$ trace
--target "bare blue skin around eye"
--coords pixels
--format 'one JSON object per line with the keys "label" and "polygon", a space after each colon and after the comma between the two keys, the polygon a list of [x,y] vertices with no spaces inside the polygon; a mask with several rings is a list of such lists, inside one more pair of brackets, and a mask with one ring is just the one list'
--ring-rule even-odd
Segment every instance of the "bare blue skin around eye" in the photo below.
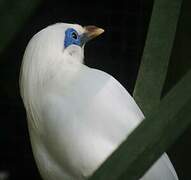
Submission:
{"label": "bare blue skin around eye", "polygon": [[[82,46],[83,44],[83,39],[82,37],[83,35],[80,36],[75,29],[71,28],[69,28],[65,31],[65,35],[64,46],[66,48],[71,45],[75,45]],[[77,36],[76,40],[72,35],[74,32]]]}

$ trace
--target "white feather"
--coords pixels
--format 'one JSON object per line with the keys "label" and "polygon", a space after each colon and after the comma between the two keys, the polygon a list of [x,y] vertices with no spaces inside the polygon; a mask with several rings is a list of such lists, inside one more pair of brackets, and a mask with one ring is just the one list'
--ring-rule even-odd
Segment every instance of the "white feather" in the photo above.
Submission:
{"label": "white feather", "polygon": [[[143,114],[133,99],[125,89],[118,81],[108,74],[98,70],[87,67],[83,63],[83,48],[73,45],[67,49],[63,49],[64,33],[68,27],[72,27],[76,29],[79,34],[84,32],[83,28],[79,25],[75,25],[60,23],[46,28],[33,37],[26,49],[21,70],[21,77],[20,81],[21,93],[25,106],[27,112],[29,129],[34,156],[41,174],[45,180],[82,180],[92,175],[95,171],[104,161],[127,137],[144,118]],[[141,180],[176,180],[178,179],[172,165],[165,153],[146,174]]]}

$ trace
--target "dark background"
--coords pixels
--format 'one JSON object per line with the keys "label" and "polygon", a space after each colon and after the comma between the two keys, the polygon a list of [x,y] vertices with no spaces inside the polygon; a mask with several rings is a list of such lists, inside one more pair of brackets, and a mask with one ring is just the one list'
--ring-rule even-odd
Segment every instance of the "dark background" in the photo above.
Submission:
{"label": "dark background", "polygon": [[[0,81],[1,85],[0,94],[0,111],[1,115],[0,136],[0,180],[2,172],[7,172],[9,177],[4,179],[16,180],[32,179],[38,180],[40,177],[33,158],[29,141],[25,111],[19,93],[18,81],[19,79],[19,71],[23,54],[26,46],[31,37],[40,30],[48,25],[59,22],[77,23],[83,25],[96,25],[105,29],[105,33],[98,38],[88,43],[85,49],[85,60],[86,64],[92,67],[100,69],[111,74],[122,83],[125,88],[132,94],[137,75],[146,36],[150,15],[152,8],[152,0],[103,1],[87,1],[89,2],[71,1],[48,0],[43,2],[30,19],[26,22],[24,26],[3,53],[0,54]],[[191,154],[190,156],[191,148],[190,142],[191,128],[183,134],[171,148],[167,151],[181,180],[191,180],[190,166]],[[179,76],[187,71],[189,58],[184,58],[184,60],[174,62],[171,60],[167,78],[171,83],[165,86],[164,93],[174,85],[172,84],[180,78],[174,78],[174,72]],[[189,52],[189,42],[188,34],[184,33],[184,24],[178,29],[174,49],[175,53],[179,51],[179,56],[173,55],[177,58],[184,57],[185,53],[185,46]],[[182,22],[186,23],[189,18],[182,14]],[[180,72],[179,68],[184,70]]]}

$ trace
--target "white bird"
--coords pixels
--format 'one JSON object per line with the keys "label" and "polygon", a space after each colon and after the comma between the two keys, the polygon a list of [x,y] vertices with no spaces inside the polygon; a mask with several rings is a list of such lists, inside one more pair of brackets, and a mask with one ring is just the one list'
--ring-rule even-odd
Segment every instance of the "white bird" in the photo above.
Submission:
{"label": "white bird", "polygon": [[[82,26],[75,24],[58,23],[47,27],[36,34],[30,41],[25,52],[21,69],[20,82],[21,95],[26,109],[28,121],[28,125],[33,152],[40,173],[44,180],[84,180],[91,176],[113,151],[117,149],[118,147],[144,118],[143,114],[133,99],[123,86],[112,76],[102,71],[88,67],[83,64],[84,54],[84,46],[87,41],[101,34],[104,30],[95,26]],[[174,169],[168,157],[165,153],[146,173],[140,180],[177,180],[178,178]]]}

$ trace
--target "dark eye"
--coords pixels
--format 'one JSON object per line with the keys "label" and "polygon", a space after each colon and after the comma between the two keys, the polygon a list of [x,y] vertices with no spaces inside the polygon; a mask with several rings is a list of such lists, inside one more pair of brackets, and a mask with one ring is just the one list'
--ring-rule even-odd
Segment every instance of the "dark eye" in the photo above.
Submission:
{"label": "dark eye", "polygon": [[77,37],[78,37],[76,32],[72,32],[72,37],[73,39],[77,39]]}

